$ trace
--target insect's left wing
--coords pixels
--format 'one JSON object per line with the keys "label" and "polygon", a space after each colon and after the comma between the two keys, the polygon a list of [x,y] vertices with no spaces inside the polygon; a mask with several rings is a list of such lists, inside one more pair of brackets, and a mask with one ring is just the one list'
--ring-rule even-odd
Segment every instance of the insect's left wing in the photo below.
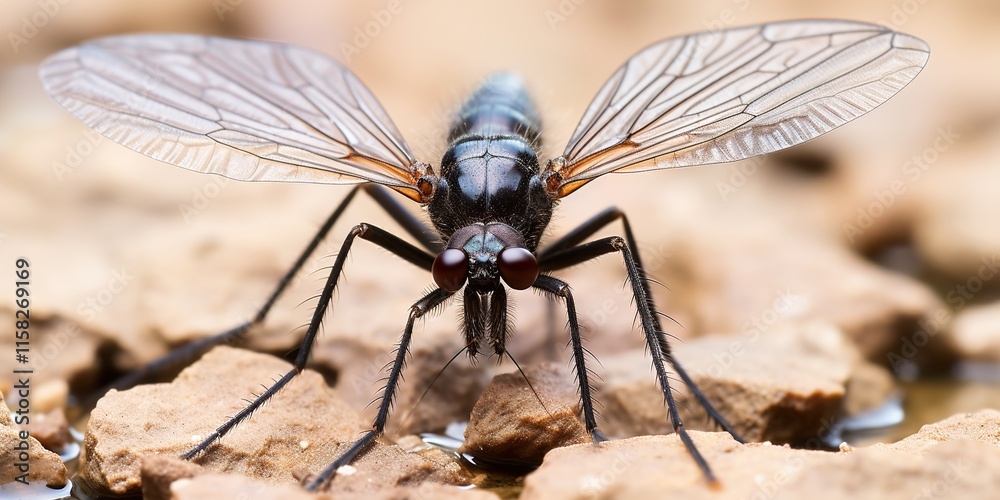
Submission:
{"label": "insect's left wing", "polygon": [[39,72],[44,86],[54,99],[93,129],[116,142],[155,159],[195,171],[217,174],[238,180],[308,182],[338,184],[373,182],[388,186],[420,202],[422,198],[416,183],[420,175],[411,151],[377,100],[349,70],[326,56],[304,48],[268,42],[235,40],[189,35],[132,35],[104,38],[62,51],[44,61]]}
{"label": "insect's left wing", "polygon": [[561,175],[557,196],[567,195],[594,178],[612,172],[631,172],[734,161],[774,151],[809,140],[868,112],[898,92],[918,74],[928,60],[929,48],[922,40],[875,25],[842,21],[791,21],[676,37],[654,44],[635,55],[610,78],[591,103],[562,156],[549,165]]}

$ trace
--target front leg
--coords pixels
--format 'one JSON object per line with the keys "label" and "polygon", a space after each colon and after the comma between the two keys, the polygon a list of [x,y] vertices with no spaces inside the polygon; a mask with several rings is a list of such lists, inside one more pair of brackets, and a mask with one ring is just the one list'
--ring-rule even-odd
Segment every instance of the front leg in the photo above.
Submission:
{"label": "front leg", "polygon": [[537,289],[561,298],[565,301],[574,359],[580,393],[581,402],[586,429],[596,444],[608,439],[597,427],[589,378],[589,373],[585,365],[586,350],[583,346],[579,323],[574,299],[568,284],[561,280],[547,275],[540,275],[532,286]]}
{"label": "front leg", "polygon": [[[627,217],[619,208],[611,207],[594,216],[547,247],[539,256],[540,267],[543,271],[562,269],[596,257],[588,257],[586,253],[572,252],[579,244],[602,228],[617,220],[621,220],[623,226],[626,244],[623,253],[627,252],[631,258],[630,279],[634,287],[637,281],[641,287],[647,309],[653,313],[650,318],[654,332],[659,332],[662,356],[672,367],[713,421],[740,442],[745,442],[726,419],[714,407],[683,367],[674,357],[670,347],[662,333],[663,329],[656,313],[646,271],[642,264],[637,245]],[[639,277],[638,281],[632,278],[634,275]]]}
{"label": "front leg", "polygon": [[409,317],[400,340],[392,366],[386,379],[386,384],[381,395],[379,408],[371,429],[366,431],[358,440],[354,442],[346,452],[322,471],[319,475],[310,482],[307,487],[311,491],[316,491],[335,477],[338,469],[349,464],[372,445],[377,437],[384,432],[407,355],[415,321],[447,300],[453,294],[439,288],[427,294],[413,305],[410,309]]}
{"label": "front leg", "polygon": [[[623,238],[615,236],[597,240],[551,254],[542,265],[545,270],[560,269],[591,260],[603,255],[617,252],[621,254],[626,266],[632,291],[638,311],[647,346],[653,359],[653,365],[662,394],[667,404],[668,414],[675,432],[680,438],[708,481],[713,484],[717,483],[715,476],[707,462],[698,450],[683,424],[678,411],[665,367],[665,361],[670,363],[679,373],[683,372],[677,361],[671,355],[669,345],[664,334],[659,328],[651,298],[643,285],[645,278],[632,254],[627,243]],[[716,420],[739,442],[744,442],[703,396],[699,400]],[[681,378],[694,393],[701,394],[691,379],[686,376]]]}
{"label": "front leg", "polygon": [[213,347],[222,344],[237,344],[245,340],[250,330],[263,323],[274,305],[332,229],[359,192],[368,194],[408,233],[412,236],[427,250],[436,254],[440,251],[441,244],[433,234],[433,230],[412,214],[391,195],[388,189],[375,184],[358,185],[350,190],[329,216],[299,255],[289,270],[287,270],[267,299],[250,320],[217,334],[177,347],[165,355],[145,365],[122,376],[95,392],[84,406],[94,407],[98,399],[112,389],[124,390],[132,387],[154,375],[159,375],[171,369],[186,366]]}
{"label": "front leg", "polygon": [[[552,243],[538,254],[538,261],[542,270],[555,270],[573,265],[572,258],[567,258],[564,252],[575,247],[604,227],[620,219],[625,233],[625,243],[633,260],[633,266],[640,277],[639,281],[650,311],[656,310],[653,300],[653,295],[649,288],[649,280],[639,252],[639,248],[632,233],[632,227],[628,220],[628,216],[617,207],[609,207],[584,222]],[[660,344],[663,348],[663,356],[681,379],[708,414],[710,418],[738,441],[742,443],[743,441],[726,419],[716,410],[694,382],[683,367],[674,357],[669,345],[665,341]],[[655,314],[652,316],[654,331],[663,332],[659,315]]]}
{"label": "front leg", "polygon": [[181,456],[185,459],[190,459],[206,449],[214,442],[225,435],[265,403],[296,376],[304,370],[327,309],[330,305],[349,252],[357,237],[370,241],[404,259],[429,271],[433,263],[433,257],[420,249],[394,235],[374,226],[362,223],[353,228],[342,245],[319,299],[314,313],[295,360],[293,368],[246,407],[220,426],[199,444]]}

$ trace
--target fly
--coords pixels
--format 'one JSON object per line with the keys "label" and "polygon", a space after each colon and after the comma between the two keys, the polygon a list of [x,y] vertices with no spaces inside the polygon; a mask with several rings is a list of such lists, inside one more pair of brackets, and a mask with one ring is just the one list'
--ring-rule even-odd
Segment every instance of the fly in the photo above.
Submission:
{"label": "fly", "polygon": [[[671,367],[714,421],[742,443],[734,429],[701,393],[671,351],[658,317],[627,216],[611,207],[558,239],[540,247],[542,237],[557,202],[601,175],[728,162],[776,151],[812,139],[874,109],[908,84],[926,64],[930,51],[924,41],[880,26],[848,21],[790,21],[675,37],[650,45],[625,62],[600,89],[560,156],[539,162],[541,123],[520,79],[510,74],[494,74],[468,98],[449,129],[449,147],[437,168],[417,160],[381,105],[353,73],[337,62],[315,51],[283,44],[188,35],[132,35],[104,38],[59,52],[44,62],[39,73],[46,89],[59,104],[106,137],[147,156],[188,169],[246,181],[281,181],[356,185],[332,213],[254,319],[155,362],[150,369],[223,342],[262,322],[273,304],[359,191],[371,195],[420,246],[368,223],[355,225],[344,241],[326,281],[291,371],[183,456],[190,460],[235,427],[303,370],[349,253],[358,238],[373,243],[430,272],[437,287],[412,304],[372,427],[340,457],[312,478],[308,488],[317,491],[360,455],[384,432],[416,321],[455,295],[462,295],[465,343],[470,357],[486,351],[502,356],[510,333],[507,293],[533,288],[562,301],[565,309],[585,424],[596,445],[608,438],[597,427],[575,300],[568,284],[551,273],[608,254],[617,254],[624,263],[643,332],[673,428],[709,482],[717,480],[684,427],[671,392],[667,368]],[[427,208],[431,227],[405,209],[385,188],[392,189]],[[589,240],[598,230],[620,220],[625,235]],[[136,383],[137,375],[120,383]]]}

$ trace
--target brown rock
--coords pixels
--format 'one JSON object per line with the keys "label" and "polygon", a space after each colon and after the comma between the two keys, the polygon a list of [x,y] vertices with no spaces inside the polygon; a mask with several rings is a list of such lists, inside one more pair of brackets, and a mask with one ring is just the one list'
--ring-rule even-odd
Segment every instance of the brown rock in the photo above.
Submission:
{"label": "brown rock", "polygon": [[[52,488],[61,488],[67,484],[68,478],[66,467],[58,455],[44,448],[38,440],[28,435],[26,430],[19,429],[17,425],[12,421],[2,394],[0,393],[0,421],[0,464],[5,464],[0,469],[0,486],[16,481],[25,472],[16,465],[27,462],[28,467],[28,475],[26,479],[29,483],[36,483],[41,482]],[[28,449],[21,449],[26,445]]]}
{"label": "brown rock", "polygon": [[939,422],[925,425],[915,434],[894,443],[885,446],[894,450],[909,453],[923,453],[936,444],[964,439],[970,440],[1000,448],[1000,411],[993,409],[986,409],[973,413],[957,414]]}
{"label": "brown rock", "polygon": [[691,436],[719,479],[721,488],[712,488],[676,436],[645,436],[603,443],[599,449],[589,445],[564,447],[551,451],[540,468],[526,477],[522,499],[625,498],[694,498],[717,499],[771,498],[786,499],[809,498],[820,492],[824,498],[898,499],[927,498],[977,498],[1000,487],[1000,476],[995,473],[1000,464],[1000,448],[971,439],[956,432],[949,441],[930,446],[924,453],[916,453],[886,445],[853,449],[845,446],[840,452],[800,450],[764,443],[738,444],[725,434],[694,431]]}
{"label": "brown rock", "polygon": [[[497,500],[501,497],[490,491],[479,489],[464,489],[459,487],[429,482],[425,482],[416,486],[398,487],[392,489],[379,491],[370,496],[356,496],[360,500],[367,500],[371,498],[382,500],[416,500],[439,499],[447,500],[451,499],[460,500]],[[342,498],[339,494],[336,498]]]}
{"label": "brown rock", "polygon": [[[605,442],[599,447],[586,444],[555,449],[547,454],[541,467],[526,477],[522,499],[619,498],[715,498],[720,493],[711,489],[676,435],[666,436],[645,436]],[[795,455],[819,455],[823,452],[809,451],[793,451],[787,448],[766,444],[740,445],[723,433],[708,433],[695,431],[690,434],[698,448],[713,467],[722,484],[721,492],[732,498],[749,492],[754,474],[766,475],[769,470],[789,461]]]}
{"label": "brown rock", "polygon": [[852,496],[879,498],[976,498],[986,491],[995,491],[1000,480],[995,471],[1000,470],[1000,411],[989,409],[973,413],[957,414],[937,423],[925,425],[917,433],[891,444],[878,444],[865,448],[857,448],[853,454],[838,454],[827,468],[820,462],[804,469],[802,477],[796,481],[796,489],[805,493],[807,486],[824,492],[842,491]]}
{"label": "brown rock", "polygon": [[939,161],[927,170],[916,191],[917,204],[913,232],[913,240],[927,266],[951,278],[949,302],[961,308],[983,289],[1000,289],[1000,234],[994,229],[1000,226],[1000,199],[996,195],[995,188],[1000,182],[1000,171],[997,167],[997,145],[1000,138],[1000,128],[994,122],[991,127],[973,128],[947,127],[938,130],[947,130],[951,138],[945,151],[935,151]]}
{"label": "brown rock", "polygon": [[184,460],[176,456],[168,455],[150,455],[142,458],[141,474],[142,490],[142,497],[146,500],[169,500],[171,496],[170,487],[173,482],[180,479],[191,478],[201,474],[209,473],[210,471],[192,462]]}
{"label": "brown rock", "polygon": [[852,373],[846,383],[845,390],[845,397],[841,406],[844,414],[850,416],[855,416],[877,408],[883,405],[892,397],[899,392],[891,372],[881,366],[859,360],[853,367]]}
{"label": "brown rock", "polygon": [[171,500],[202,500],[210,498],[218,498],[220,492],[225,492],[226,497],[231,498],[263,499],[268,498],[288,500],[316,500],[332,498],[325,494],[313,494],[296,485],[286,484],[276,484],[260,480],[251,479],[235,474],[207,473],[191,477],[180,478],[169,485],[169,496],[160,498]]}
{"label": "brown rock", "polygon": [[590,441],[586,430],[576,415],[579,410],[579,403],[571,375],[557,364],[549,363],[537,368],[524,371],[531,385],[527,383],[520,373],[497,374],[473,410],[465,434],[465,440],[459,451],[482,459],[525,464],[539,464],[545,453],[554,448]]}
{"label": "brown rock", "polygon": [[69,431],[69,427],[64,410],[60,408],[55,408],[47,413],[43,413],[32,416],[30,423],[23,427],[47,449],[57,453],[61,451],[67,443],[72,442],[72,437]]}
{"label": "brown rock", "polygon": [[[694,333],[718,333],[735,332],[767,336],[776,324],[821,321],[837,326],[854,341],[865,357],[879,364],[890,365],[889,353],[900,354],[903,338],[915,343],[918,330],[924,335],[917,353],[904,357],[918,363],[932,364],[948,358],[949,351],[936,335],[944,324],[937,316],[948,313],[928,287],[908,277],[882,269],[830,241],[773,223],[761,222],[760,217],[727,213],[710,224],[690,225],[672,247],[673,256],[658,279],[683,292],[671,294],[672,303],[683,309],[688,320],[682,324]],[[928,336],[934,345],[926,345]]]}
{"label": "brown rock", "polygon": [[1000,361],[1000,302],[995,302],[987,305],[971,306],[962,310],[958,313],[950,327],[950,333],[949,340],[961,358],[969,360],[995,362]]}
{"label": "brown rock", "polygon": [[996,491],[1000,484],[1000,477],[995,473],[1000,467],[1000,451],[996,447],[969,440],[961,439],[937,445],[922,456],[876,447],[857,449],[849,453],[830,454],[818,460],[804,462],[800,471],[773,470],[765,476],[769,479],[752,491],[756,494],[775,492],[774,498],[788,499],[805,498],[820,491],[824,497],[865,499],[982,498],[984,492]]}
{"label": "brown rock", "polygon": [[[779,327],[765,335],[752,336],[709,336],[674,345],[675,355],[709,399],[745,439],[752,441],[801,442],[828,431],[845,404],[846,386],[860,367],[875,371],[879,376],[859,374],[864,383],[855,385],[857,403],[851,405],[858,411],[871,407],[869,402],[889,394],[893,381],[882,369],[863,363],[854,345],[835,328],[828,325],[814,324]],[[649,359],[641,350],[603,360],[605,382],[598,394],[607,423],[601,428],[610,435],[623,436],[670,433],[673,429],[666,414],[661,390],[656,384]],[[703,409],[677,379],[672,385],[677,392],[683,420],[688,428],[715,430]]]}
{"label": "brown rock", "polygon": [[[89,419],[85,443],[87,461],[81,471],[93,486],[116,494],[135,493],[142,487],[139,472],[142,457],[154,454],[177,455],[187,450],[246,404],[241,402],[292,368],[279,358],[220,346],[185,370],[172,383],[141,386],[124,392],[113,391],[101,400]],[[297,484],[300,477],[318,472],[334,460],[365,426],[357,414],[338,398],[317,373],[307,370],[252,416],[195,461],[211,471],[235,472],[274,484]],[[390,445],[378,444],[354,464],[358,474],[334,480],[355,489],[389,487],[408,482],[429,479],[453,483],[464,482],[455,463],[453,468],[441,467],[419,456]]]}
{"label": "brown rock", "polygon": [[[56,407],[66,408],[69,390],[81,392],[93,389],[100,362],[97,358],[98,342],[96,333],[77,323],[46,312],[31,310],[33,340],[31,357],[35,375],[32,380],[32,411],[46,413]],[[13,356],[0,359],[0,389],[10,388],[15,381],[11,374],[16,365]],[[14,311],[0,306],[0,323],[13,324]],[[10,335],[0,339],[0,349],[13,353],[15,337]]]}
{"label": "brown rock", "polygon": [[[391,434],[438,431],[444,429],[449,423],[466,420],[476,401],[489,382],[492,371],[492,363],[471,363],[466,356],[460,356],[444,369],[453,355],[465,346],[453,316],[446,314],[440,322],[452,322],[446,327],[436,324],[416,333],[404,373],[404,382],[400,387],[394,405],[396,412],[390,417],[389,430]],[[400,329],[406,317],[405,309],[401,308],[389,321],[395,325],[377,334],[349,334],[345,332],[328,339],[314,351],[312,365],[337,374],[336,391],[356,409],[365,408],[378,395],[387,374],[385,368],[392,362]],[[367,301],[378,301],[376,297],[366,298],[363,293],[351,298],[342,297],[340,301],[350,303],[337,311],[343,320],[360,324],[371,320],[363,304]]]}
{"label": "brown rock", "polygon": [[65,409],[67,405],[69,390],[68,383],[64,380],[49,380],[31,392],[32,396],[33,410],[45,413],[48,413],[55,409]]}
{"label": "brown rock", "polygon": [[429,482],[425,482],[411,486],[399,486],[367,492],[348,492],[338,491],[310,493],[299,487],[287,485],[276,485],[231,474],[206,473],[192,478],[180,479],[170,485],[171,500],[199,500],[216,497],[221,490],[234,498],[280,498],[284,500],[324,500],[332,498],[366,500],[415,500],[438,499],[479,500],[499,499],[491,492],[474,489],[468,490],[453,486]]}
{"label": "brown rock", "polygon": [[[456,486],[434,482],[435,477],[421,483],[419,477],[407,477],[392,469],[401,463],[397,447],[385,447],[392,452],[387,456],[379,456],[370,466],[374,466],[376,470],[360,470],[358,466],[353,466],[336,478],[326,492],[313,494],[296,485],[279,485],[235,474],[219,474],[193,463],[169,456],[148,456],[143,459],[142,472],[142,485],[143,499],[161,499],[204,498],[204,492],[211,491],[244,492],[251,498],[271,498],[284,493],[293,498],[328,498],[332,495],[342,498],[496,498],[491,493],[484,497],[467,494]],[[439,449],[423,446],[419,450],[405,448],[407,453],[414,453],[435,463],[442,469],[461,475],[458,463]],[[413,445],[421,440],[415,436],[408,436],[401,440]],[[390,482],[397,482],[400,486],[386,486]]]}
{"label": "brown rock", "polygon": [[14,426],[10,410],[6,405],[6,401],[4,399],[3,392],[0,392],[0,401],[3,405],[0,409],[0,426],[8,427],[12,427]]}
{"label": "brown rock", "polygon": [[469,474],[453,459],[442,465],[436,459],[428,459],[424,454],[408,452],[395,445],[381,445],[373,448],[353,464],[350,475],[342,470],[327,488],[337,494],[376,494],[380,491],[397,486],[414,486],[426,481],[458,485],[469,484]]}
{"label": "brown rock", "polygon": [[414,453],[445,468],[451,468],[456,466],[455,457],[451,454],[447,453],[440,448],[425,443],[421,437],[416,435],[407,435],[399,438],[394,442],[398,447],[409,453]]}

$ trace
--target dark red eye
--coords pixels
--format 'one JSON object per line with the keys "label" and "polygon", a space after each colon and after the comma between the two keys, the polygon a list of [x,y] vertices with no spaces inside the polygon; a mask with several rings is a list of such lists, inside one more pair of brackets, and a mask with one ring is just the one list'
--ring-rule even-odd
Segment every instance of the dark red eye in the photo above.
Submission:
{"label": "dark red eye", "polygon": [[467,255],[463,250],[454,248],[448,248],[439,254],[435,259],[432,266],[432,275],[435,282],[441,289],[451,292],[455,292],[462,288],[466,280],[469,266],[469,260]]}
{"label": "dark red eye", "polygon": [[533,284],[537,277],[539,272],[537,261],[532,253],[526,249],[521,247],[509,247],[503,249],[498,256],[498,264],[500,273],[503,280],[510,287],[517,290],[523,290],[528,288]]}

